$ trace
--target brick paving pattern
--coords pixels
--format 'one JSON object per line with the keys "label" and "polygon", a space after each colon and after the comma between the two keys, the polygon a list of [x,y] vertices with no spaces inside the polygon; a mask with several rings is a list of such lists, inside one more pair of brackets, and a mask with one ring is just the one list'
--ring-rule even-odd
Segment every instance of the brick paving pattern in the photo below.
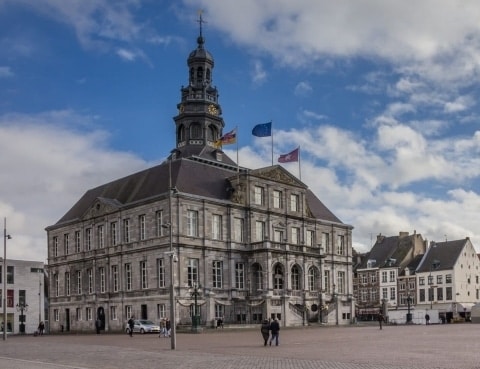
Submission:
{"label": "brick paving pattern", "polygon": [[376,325],[341,327],[317,327],[282,329],[280,333],[280,346],[264,347],[259,329],[229,330],[209,330],[200,334],[178,333],[177,338],[177,350],[170,350],[170,338],[160,338],[156,335],[135,335],[131,338],[124,334],[78,335],[50,335],[41,337],[19,336],[8,337],[6,342],[0,341],[0,369],[88,369],[92,368],[113,369],[179,368],[214,369],[226,368],[305,369],[315,368],[324,369],[435,369],[480,369],[480,325],[464,324],[449,324],[444,325],[387,326],[381,331]]}

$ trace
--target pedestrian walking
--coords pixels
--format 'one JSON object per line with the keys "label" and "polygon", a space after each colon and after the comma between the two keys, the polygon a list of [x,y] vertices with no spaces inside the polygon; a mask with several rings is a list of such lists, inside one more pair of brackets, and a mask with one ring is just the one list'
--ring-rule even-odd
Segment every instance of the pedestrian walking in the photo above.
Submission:
{"label": "pedestrian walking", "polygon": [[425,319],[426,325],[429,325],[430,323],[430,317],[428,313],[425,315]]}
{"label": "pedestrian walking", "polygon": [[166,326],[165,318],[162,318],[160,321],[160,330],[159,337],[167,337]]}
{"label": "pedestrian walking", "polygon": [[166,318],[165,325],[167,336],[170,337],[171,333],[171,323],[169,319],[170,318]]}
{"label": "pedestrian walking", "polygon": [[382,324],[384,321],[384,317],[382,313],[383,312],[379,312],[378,316],[379,328],[381,331],[382,329]]}
{"label": "pedestrian walking", "polygon": [[129,336],[132,337],[133,337],[134,323],[134,316],[131,316],[129,320],[128,319],[129,332]]}
{"label": "pedestrian walking", "polygon": [[279,323],[277,319],[274,319],[272,323],[270,325],[271,334],[270,343],[270,347],[275,339],[275,345],[278,346],[279,344],[279,335],[280,327]]}
{"label": "pedestrian walking", "polygon": [[38,329],[38,335],[42,335],[44,334],[45,326],[43,321],[42,320],[39,324]]}
{"label": "pedestrian walking", "polygon": [[261,333],[264,340],[264,346],[268,346],[267,345],[270,335],[270,324],[268,320],[266,319],[262,322],[261,329]]}
{"label": "pedestrian walking", "polygon": [[99,334],[100,334],[101,326],[101,321],[98,317],[95,322],[96,333]]}

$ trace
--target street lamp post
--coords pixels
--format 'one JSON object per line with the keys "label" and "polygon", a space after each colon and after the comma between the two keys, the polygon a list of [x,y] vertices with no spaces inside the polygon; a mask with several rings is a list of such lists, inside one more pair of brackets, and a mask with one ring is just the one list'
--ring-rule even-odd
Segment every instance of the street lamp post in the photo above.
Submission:
{"label": "street lamp post", "polygon": [[11,239],[11,235],[7,235],[6,226],[6,216],[4,219],[4,246],[3,269],[3,340],[6,340],[7,336],[7,326],[8,328],[7,319],[7,271],[6,248],[6,243],[7,239]]}
{"label": "street lamp post", "polygon": [[20,332],[21,334],[25,334],[25,318],[24,311],[25,313],[28,309],[28,304],[21,302],[16,305],[16,309],[20,312],[20,318],[19,316],[20,324]]}

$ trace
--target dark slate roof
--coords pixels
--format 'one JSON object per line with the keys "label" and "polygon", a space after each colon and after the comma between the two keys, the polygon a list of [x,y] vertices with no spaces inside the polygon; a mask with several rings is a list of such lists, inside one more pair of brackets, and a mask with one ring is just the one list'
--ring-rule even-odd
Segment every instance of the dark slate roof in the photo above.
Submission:
{"label": "dark slate roof", "polygon": [[415,272],[429,272],[433,264],[437,264],[435,270],[447,270],[452,269],[469,239],[463,239],[459,240],[449,241],[434,243],[430,246],[421,263]]}
{"label": "dark slate roof", "polygon": [[[413,275],[415,272],[418,266],[422,260],[424,256],[424,254],[422,254],[415,256],[406,266],[406,268],[408,268],[410,272],[410,275]],[[402,269],[400,274],[401,276],[405,276],[405,271],[406,270]]]}
{"label": "dark slate roof", "polygon": [[381,241],[377,240],[377,241],[372,248],[368,257],[363,259],[357,269],[363,269],[367,268],[368,260],[373,260],[377,261],[371,266],[376,268],[380,267],[384,267],[387,259],[391,258],[397,248],[399,236],[394,236],[390,237],[382,237]]}
{"label": "dark slate roof", "polygon": [[[167,195],[169,183],[169,162],[165,161],[161,164],[89,190],[78,201],[56,224],[57,225],[81,219],[94,203],[98,199],[115,207],[119,207]],[[228,201],[230,196],[229,189],[231,185],[228,179],[237,174],[237,167],[197,157],[192,157],[188,159],[178,159],[171,162],[172,185],[181,193],[185,193],[202,197]],[[342,223],[311,191],[307,189],[307,199],[309,208],[316,219],[338,223]],[[245,172],[245,168],[240,168],[240,172]]]}
{"label": "dark slate roof", "polygon": [[[175,149],[176,153],[176,158],[186,158],[197,157],[212,161],[229,165],[236,166],[236,162],[235,162],[227,155],[220,149],[213,148],[208,146],[194,145],[187,145],[180,148]],[[220,152],[222,156],[222,161],[218,162],[216,158],[217,156],[217,152]]]}

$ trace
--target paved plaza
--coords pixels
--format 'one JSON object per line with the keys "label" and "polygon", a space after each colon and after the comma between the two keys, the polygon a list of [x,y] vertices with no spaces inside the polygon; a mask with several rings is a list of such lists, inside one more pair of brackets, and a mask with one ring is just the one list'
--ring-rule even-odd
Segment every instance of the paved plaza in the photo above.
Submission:
{"label": "paved plaza", "polygon": [[160,338],[156,335],[135,335],[131,338],[124,334],[97,334],[84,335],[62,334],[38,337],[28,336],[9,336],[7,341],[0,341],[0,369],[71,369],[100,368],[104,369],[185,368],[213,369],[228,368],[327,368],[337,369],[372,368],[376,369],[417,368],[480,368],[480,325],[466,324],[387,326],[380,331],[376,325],[340,327],[312,327],[283,329],[280,333],[280,346],[264,347],[259,329],[209,330],[201,334],[177,333],[177,349],[172,351],[170,338]]}

